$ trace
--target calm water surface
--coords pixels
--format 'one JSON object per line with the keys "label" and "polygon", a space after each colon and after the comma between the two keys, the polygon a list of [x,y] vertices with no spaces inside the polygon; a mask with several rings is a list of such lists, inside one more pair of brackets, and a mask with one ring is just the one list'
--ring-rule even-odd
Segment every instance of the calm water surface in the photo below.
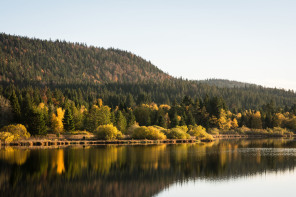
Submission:
{"label": "calm water surface", "polygon": [[204,144],[155,145],[129,146],[104,146],[57,149],[38,149],[32,150],[28,149],[2,148],[0,152],[0,196],[127,196],[233,196],[284,196],[293,194],[296,181],[295,169],[296,165],[296,140],[269,139],[267,140],[243,140],[223,141]]}

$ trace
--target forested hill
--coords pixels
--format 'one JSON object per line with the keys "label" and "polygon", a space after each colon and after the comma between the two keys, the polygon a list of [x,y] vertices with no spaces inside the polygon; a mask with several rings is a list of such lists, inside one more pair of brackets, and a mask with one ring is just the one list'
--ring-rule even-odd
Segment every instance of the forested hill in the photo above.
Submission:
{"label": "forested hill", "polygon": [[119,50],[90,47],[83,44],[58,41],[48,41],[17,36],[13,36],[2,33],[0,37],[0,93],[8,99],[11,95],[12,85],[18,88],[18,95],[24,96],[24,92],[30,92],[31,95],[36,94],[51,95],[51,90],[55,96],[61,98],[65,97],[75,102],[76,104],[90,106],[98,98],[102,98],[105,103],[114,107],[125,102],[132,97],[136,104],[155,102],[158,104],[173,104],[175,100],[179,103],[185,96],[189,96],[193,99],[204,100],[206,96],[213,97],[222,97],[230,110],[259,109],[264,105],[273,101],[276,107],[281,108],[290,107],[296,103],[296,94],[292,91],[288,91],[243,83],[224,80],[213,80],[197,81],[177,79],[165,73],[144,59],[129,52]]}
{"label": "forested hill", "polygon": [[171,77],[160,70],[149,62],[140,57],[128,52],[115,49],[108,49],[92,47],[77,43],[71,43],[63,41],[49,41],[37,39],[32,39],[25,37],[13,36],[1,33],[0,36],[0,81],[4,82],[25,83],[36,84],[34,83],[49,84],[79,84],[83,83],[98,84],[113,82],[138,82],[150,80],[162,81]]}

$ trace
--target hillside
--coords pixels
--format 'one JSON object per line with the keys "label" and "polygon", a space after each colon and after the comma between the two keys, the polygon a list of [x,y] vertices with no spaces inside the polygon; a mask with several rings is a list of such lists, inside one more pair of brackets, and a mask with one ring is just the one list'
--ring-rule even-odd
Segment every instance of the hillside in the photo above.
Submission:
{"label": "hillside", "polygon": [[113,82],[130,82],[134,83],[143,81],[152,80],[162,81],[171,77],[160,70],[149,62],[129,52],[113,49],[106,49],[102,48],[88,47],[82,44],[74,43],[70,43],[63,41],[48,41],[37,39],[30,39],[26,37],[22,37],[0,34],[0,64],[1,68],[0,75],[0,81],[5,82],[25,83],[58,84],[79,84],[83,83],[98,84]]}
{"label": "hillside", "polygon": [[[203,99],[207,96],[212,97],[223,97],[230,110],[259,109],[264,105],[273,101],[276,107],[281,108],[289,107],[296,103],[296,94],[292,91],[288,91],[272,88],[265,88],[261,86],[232,81],[215,79],[209,80],[197,81],[177,79],[165,73],[144,59],[129,52],[113,49],[109,49],[90,47],[83,44],[58,41],[49,41],[24,37],[7,35],[2,33],[0,36],[0,85],[2,85],[4,90],[8,85],[12,85],[22,88],[26,88],[31,87],[40,88],[40,92],[44,91],[46,87],[53,91],[57,89],[63,93],[66,97],[74,101],[78,104],[91,104],[96,98],[102,98],[105,103],[113,107],[127,101],[128,96],[132,96],[136,104],[151,102],[171,104],[176,100],[181,101],[185,96],[189,96],[193,99]],[[4,91],[2,94],[9,96],[9,91]],[[61,95],[58,91],[55,95]],[[46,91],[42,94],[48,94]]]}

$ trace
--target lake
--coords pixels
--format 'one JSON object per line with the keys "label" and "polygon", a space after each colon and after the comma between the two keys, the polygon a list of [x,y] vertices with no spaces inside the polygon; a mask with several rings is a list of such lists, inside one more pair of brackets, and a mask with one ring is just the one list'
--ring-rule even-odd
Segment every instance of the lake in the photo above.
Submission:
{"label": "lake", "polygon": [[225,196],[283,196],[293,194],[296,181],[295,167],[296,163],[296,141],[289,139],[266,139],[264,140],[225,140],[202,144],[175,144],[118,146],[114,145],[83,147],[72,147],[60,149],[24,149],[8,147],[0,149],[0,196],[132,196]]}

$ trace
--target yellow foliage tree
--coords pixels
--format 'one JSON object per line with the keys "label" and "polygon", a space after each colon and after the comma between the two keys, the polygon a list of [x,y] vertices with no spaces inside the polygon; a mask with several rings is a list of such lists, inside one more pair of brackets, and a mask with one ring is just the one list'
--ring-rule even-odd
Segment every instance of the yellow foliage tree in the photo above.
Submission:
{"label": "yellow foliage tree", "polygon": [[163,104],[159,106],[159,108],[165,110],[169,111],[171,108],[169,105]]}
{"label": "yellow foliage tree", "polygon": [[49,111],[48,110],[48,108],[43,102],[39,104],[37,108],[41,110]]}
{"label": "yellow foliage tree", "polygon": [[282,127],[282,124],[285,119],[285,116],[284,115],[280,113],[276,113],[273,118],[273,127]]}
{"label": "yellow foliage tree", "polygon": [[104,104],[103,103],[102,99],[98,99],[98,107],[100,107]]}
{"label": "yellow foliage tree", "polygon": [[231,123],[231,128],[235,129],[236,128],[239,126],[238,123],[237,119],[235,118],[234,118]]}
{"label": "yellow foliage tree", "polygon": [[63,124],[62,119],[63,121],[65,111],[61,108],[57,108],[57,116],[56,114],[52,114],[51,120],[51,124],[52,130],[56,133],[64,132],[63,131]]}
{"label": "yellow foliage tree", "polygon": [[156,103],[152,103],[151,102],[150,107],[152,110],[156,110],[157,112],[158,108],[158,107]]}
{"label": "yellow foliage tree", "polygon": [[261,115],[260,111],[256,111],[255,113],[251,114],[250,123],[251,128],[260,129],[262,129],[262,124]]}
{"label": "yellow foliage tree", "polygon": [[220,129],[227,130],[229,130],[231,127],[231,119],[227,118],[227,114],[226,114],[225,110],[222,109],[220,113],[220,118],[218,120],[218,124]]}

